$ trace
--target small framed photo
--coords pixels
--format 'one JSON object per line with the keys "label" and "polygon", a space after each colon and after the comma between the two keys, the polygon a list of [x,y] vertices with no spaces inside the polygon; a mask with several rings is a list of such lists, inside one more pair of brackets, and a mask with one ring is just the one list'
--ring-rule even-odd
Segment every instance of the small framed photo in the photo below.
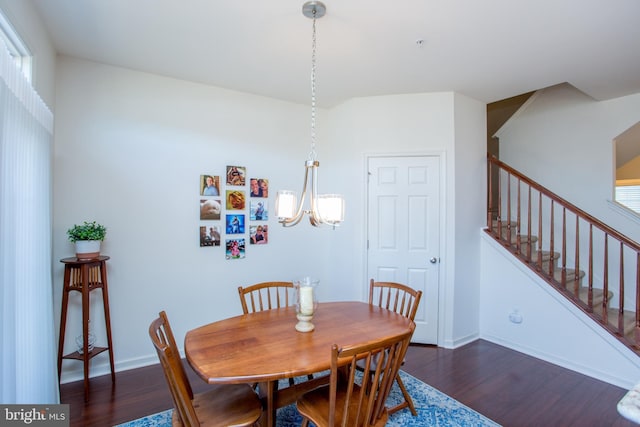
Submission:
{"label": "small framed photo", "polygon": [[221,199],[200,199],[200,220],[221,220]]}
{"label": "small framed photo", "polygon": [[216,246],[220,246],[221,242],[220,231],[219,226],[203,225],[200,228],[200,246],[203,247]]}
{"label": "small framed photo", "polygon": [[252,226],[250,228],[250,244],[268,244],[268,225],[264,224]]}
{"label": "small framed photo", "polygon": [[245,215],[241,214],[226,214],[226,234],[245,234]]}
{"label": "small framed photo", "polygon": [[244,210],[246,205],[245,191],[240,190],[226,190],[226,210]]}
{"label": "small framed photo", "polygon": [[220,196],[220,180],[219,176],[215,175],[200,175],[200,195],[205,196]]}
{"label": "small framed photo", "polygon": [[250,178],[250,197],[267,198],[269,190],[269,184],[268,179],[262,178]]}
{"label": "small framed photo", "polygon": [[250,199],[250,220],[255,221],[264,221],[268,220],[268,205],[267,200],[259,199]]}
{"label": "small framed photo", "polygon": [[226,250],[226,259],[240,259],[245,258],[245,241],[244,237],[239,239],[227,239],[225,244]]}
{"label": "small framed photo", "polygon": [[227,166],[227,172],[226,181],[227,185],[234,186],[244,186],[246,183],[246,168],[241,166]]}

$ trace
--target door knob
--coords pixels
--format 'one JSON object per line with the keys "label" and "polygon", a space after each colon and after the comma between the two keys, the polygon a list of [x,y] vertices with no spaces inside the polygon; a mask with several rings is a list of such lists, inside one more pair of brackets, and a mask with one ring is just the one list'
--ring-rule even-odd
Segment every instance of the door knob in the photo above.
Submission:
{"label": "door knob", "polygon": [[438,262],[438,258],[434,257],[431,257],[429,261],[433,264],[437,263]]}

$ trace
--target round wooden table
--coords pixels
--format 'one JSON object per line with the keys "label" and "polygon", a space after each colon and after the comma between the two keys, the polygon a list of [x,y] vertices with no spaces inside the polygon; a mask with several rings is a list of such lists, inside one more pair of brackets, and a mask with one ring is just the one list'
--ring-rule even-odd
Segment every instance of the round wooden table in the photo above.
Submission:
{"label": "round wooden table", "polygon": [[361,302],[331,302],[320,303],[312,321],[315,326],[314,331],[304,333],[294,330],[297,322],[294,307],[289,307],[262,311],[238,316],[208,324],[187,332],[184,347],[188,363],[203,380],[211,384],[230,383],[266,383],[267,425],[273,425],[275,409],[293,403],[299,395],[328,381],[328,377],[321,377],[279,390],[275,386],[280,379],[308,375],[328,370],[330,366],[330,349],[333,344],[340,346],[359,344],[374,341],[406,332],[410,329],[413,322],[405,317],[391,311]]}

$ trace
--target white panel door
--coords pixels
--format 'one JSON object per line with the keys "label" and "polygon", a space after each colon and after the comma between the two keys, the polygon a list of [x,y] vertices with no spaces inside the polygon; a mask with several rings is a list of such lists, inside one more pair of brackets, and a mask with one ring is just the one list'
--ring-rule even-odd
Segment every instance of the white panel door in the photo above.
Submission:
{"label": "white panel door", "polygon": [[402,283],[424,292],[415,318],[416,326],[412,341],[427,344],[437,344],[438,328],[439,256],[440,229],[439,224],[439,202],[440,156],[408,156],[406,157],[372,157],[368,159],[368,260],[367,265],[368,277],[378,281],[388,281]]}

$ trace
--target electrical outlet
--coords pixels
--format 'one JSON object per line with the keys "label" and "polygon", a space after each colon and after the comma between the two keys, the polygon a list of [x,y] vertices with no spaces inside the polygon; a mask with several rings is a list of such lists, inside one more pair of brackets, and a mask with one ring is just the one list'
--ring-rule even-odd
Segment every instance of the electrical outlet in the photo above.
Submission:
{"label": "electrical outlet", "polygon": [[518,324],[522,323],[523,319],[523,316],[517,311],[519,310],[513,310],[509,315],[509,320],[513,323]]}

